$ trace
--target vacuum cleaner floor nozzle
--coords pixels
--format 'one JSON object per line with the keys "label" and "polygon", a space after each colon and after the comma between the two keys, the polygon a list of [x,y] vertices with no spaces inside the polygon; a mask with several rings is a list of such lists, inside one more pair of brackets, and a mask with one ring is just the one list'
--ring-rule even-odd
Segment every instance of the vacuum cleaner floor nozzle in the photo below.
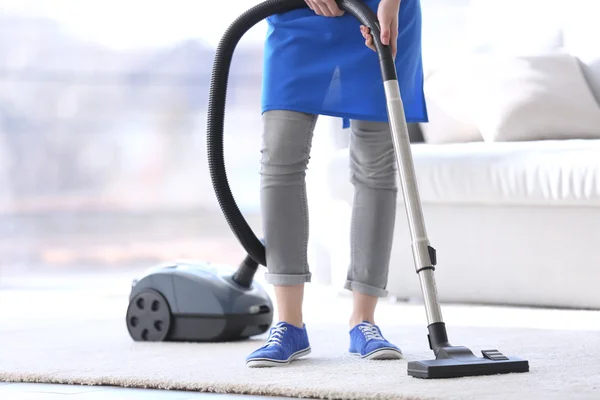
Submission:
{"label": "vacuum cleaner floor nozzle", "polygon": [[408,374],[413,377],[427,379],[457,378],[460,377],[529,372],[529,365],[528,361],[517,357],[508,357],[496,350],[488,350],[482,351],[483,357],[476,357],[468,348],[456,346],[449,348],[445,348],[440,351],[436,359],[432,360],[413,361],[408,363]]}

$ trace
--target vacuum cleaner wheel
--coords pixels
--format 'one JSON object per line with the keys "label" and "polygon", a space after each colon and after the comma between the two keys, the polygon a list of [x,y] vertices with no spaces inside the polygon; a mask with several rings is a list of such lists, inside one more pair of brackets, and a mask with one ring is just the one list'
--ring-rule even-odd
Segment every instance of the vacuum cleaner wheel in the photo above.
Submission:
{"label": "vacuum cleaner wheel", "polygon": [[141,292],[132,299],[127,309],[126,318],[127,327],[130,335],[135,341],[161,341],[165,340],[170,330],[172,318],[169,306],[165,298],[159,292],[148,289]]}

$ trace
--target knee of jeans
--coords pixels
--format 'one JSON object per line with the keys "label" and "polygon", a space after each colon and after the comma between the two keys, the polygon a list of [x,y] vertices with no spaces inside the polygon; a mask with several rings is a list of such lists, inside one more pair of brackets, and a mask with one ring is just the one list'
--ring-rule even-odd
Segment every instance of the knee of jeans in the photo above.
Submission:
{"label": "knee of jeans", "polygon": [[312,121],[306,114],[292,113],[266,113],[264,117],[264,128],[262,140],[261,155],[261,174],[266,175],[301,175],[306,172],[310,157],[310,149],[312,134]]}
{"label": "knee of jeans", "polygon": [[363,121],[352,120],[352,134],[350,144],[350,164],[351,180],[354,184],[363,185],[369,188],[395,190],[397,189],[396,161],[393,144],[388,123],[384,122]]}
{"label": "knee of jeans", "polygon": [[382,151],[379,155],[365,159],[359,155],[355,154],[350,154],[350,162],[351,182],[356,185],[362,185],[374,189],[397,190],[397,170],[395,156],[393,148],[389,148]]}

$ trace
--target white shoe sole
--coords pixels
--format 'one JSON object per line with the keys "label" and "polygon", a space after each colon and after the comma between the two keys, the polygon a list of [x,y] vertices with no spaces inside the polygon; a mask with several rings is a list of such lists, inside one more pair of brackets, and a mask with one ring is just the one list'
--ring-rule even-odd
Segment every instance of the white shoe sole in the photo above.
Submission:
{"label": "white shoe sole", "polygon": [[268,367],[274,367],[288,365],[293,361],[307,355],[311,353],[311,349],[309,346],[308,348],[297,352],[293,354],[286,360],[274,360],[270,359],[258,358],[251,359],[246,362],[247,367],[253,368]]}
{"label": "white shoe sole", "polygon": [[402,359],[403,355],[401,351],[393,348],[381,348],[373,351],[363,356],[360,355],[360,353],[351,353],[364,359],[373,360],[393,360]]}

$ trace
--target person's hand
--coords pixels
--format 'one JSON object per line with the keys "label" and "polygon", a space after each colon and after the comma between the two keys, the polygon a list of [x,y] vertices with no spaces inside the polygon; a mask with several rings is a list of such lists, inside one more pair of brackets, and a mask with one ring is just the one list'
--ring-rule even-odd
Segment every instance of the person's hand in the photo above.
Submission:
{"label": "person's hand", "polygon": [[344,11],[339,8],[335,0],[305,0],[309,8],[314,11],[318,15],[329,17],[338,17],[343,15]]}
{"label": "person's hand", "polygon": [[[381,31],[381,40],[382,44],[391,46],[392,54],[395,59],[397,51],[398,28],[398,20],[400,4],[401,0],[381,0],[379,5],[377,14]],[[368,27],[361,25],[360,29],[362,34],[365,39],[365,45],[374,51],[376,51],[371,33]]]}

